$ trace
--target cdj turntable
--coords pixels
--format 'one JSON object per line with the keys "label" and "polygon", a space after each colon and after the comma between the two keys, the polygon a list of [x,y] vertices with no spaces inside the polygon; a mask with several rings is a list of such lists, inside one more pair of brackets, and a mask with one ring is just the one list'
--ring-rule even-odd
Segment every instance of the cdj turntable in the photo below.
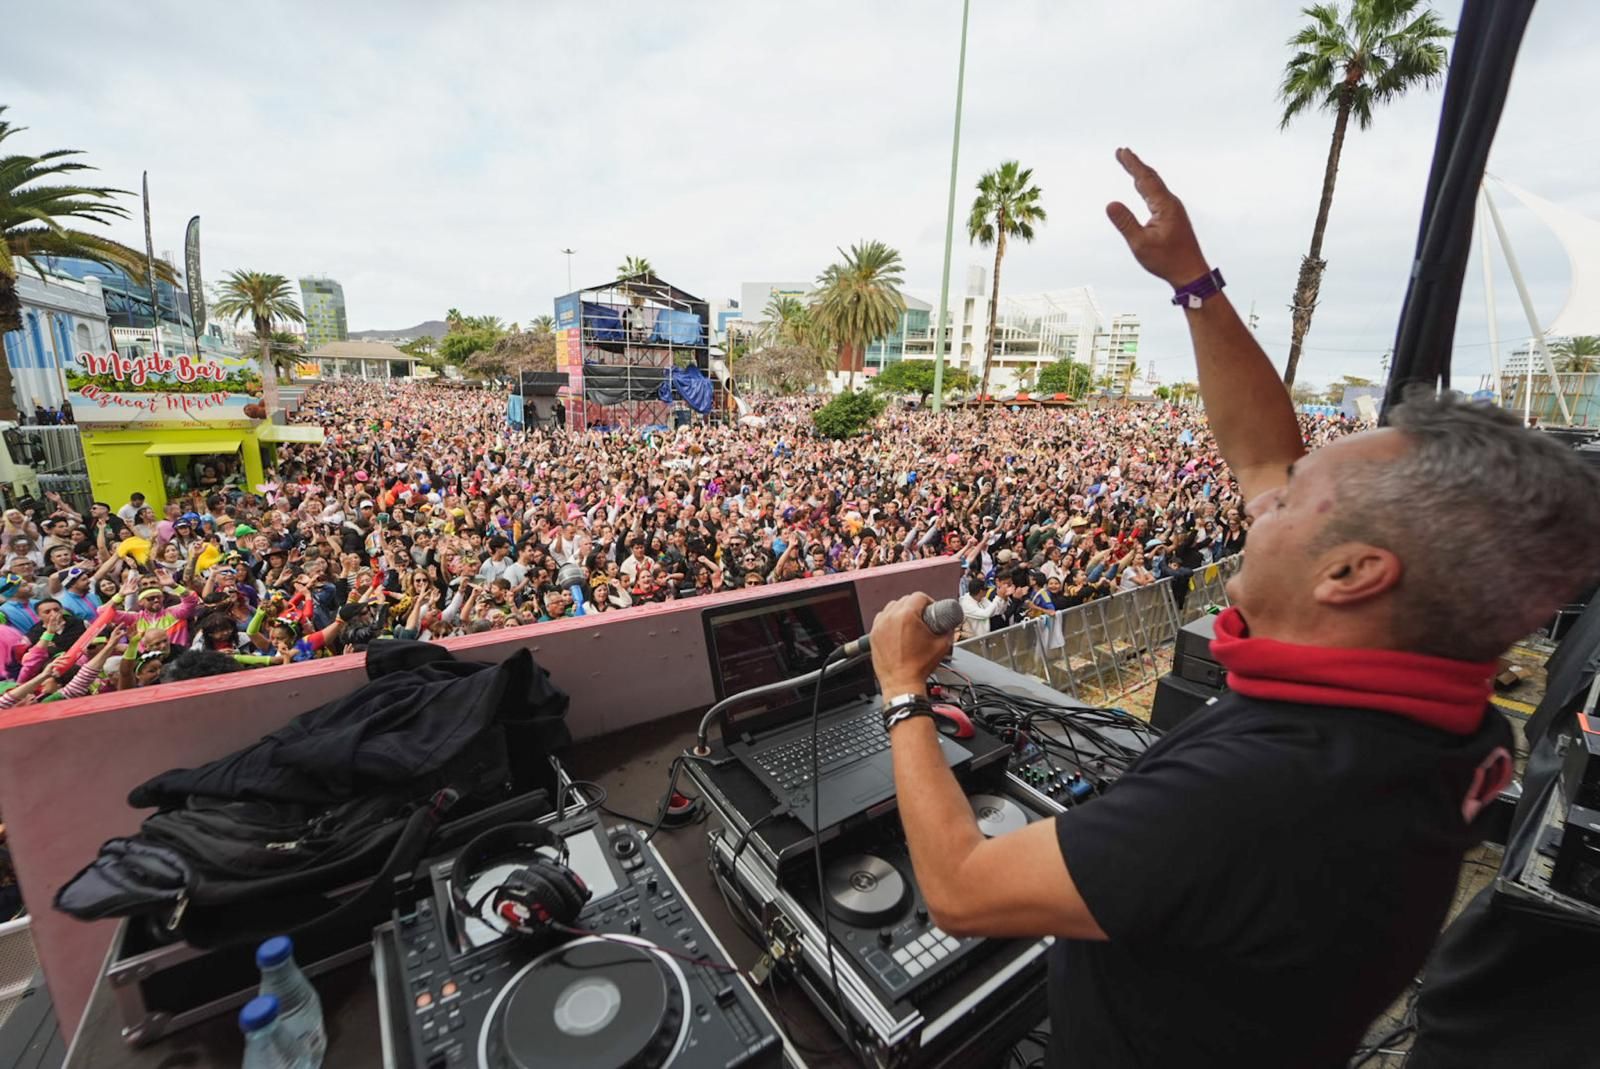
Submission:
{"label": "cdj turntable", "polygon": [[[783,1065],[784,1051],[778,1030],[654,849],[631,826],[604,828],[587,815],[554,827],[568,850],[568,865],[591,893],[572,927],[589,934],[506,935],[478,912],[463,916],[452,890],[452,858],[429,863],[426,882],[398,889],[396,916],[374,933],[385,1069],[599,1069],[710,1066],[756,1069]],[[469,875],[464,901],[480,902],[526,859],[507,857]]]}

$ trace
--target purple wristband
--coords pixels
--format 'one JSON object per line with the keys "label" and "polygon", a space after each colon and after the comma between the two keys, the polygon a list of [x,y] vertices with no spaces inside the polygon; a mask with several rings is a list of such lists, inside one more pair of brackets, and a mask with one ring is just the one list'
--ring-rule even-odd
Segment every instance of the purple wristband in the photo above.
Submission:
{"label": "purple wristband", "polygon": [[1219,269],[1214,269],[1200,278],[1176,289],[1172,301],[1173,305],[1184,306],[1190,309],[1200,309],[1205,299],[1220,292],[1225,285],[1225,281]]}

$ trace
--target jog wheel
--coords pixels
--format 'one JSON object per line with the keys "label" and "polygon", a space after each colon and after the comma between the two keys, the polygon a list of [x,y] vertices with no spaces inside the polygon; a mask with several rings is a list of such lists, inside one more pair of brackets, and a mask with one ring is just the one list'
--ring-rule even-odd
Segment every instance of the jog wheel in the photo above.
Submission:
{"label": "jog wheel", "polygon": [[872,927],[887,923],[899,917],[908,898],[908,885],[904,878],[892,864],[875,855],[860,854],[844,857],[830,864],[825,872],[826,907],[836,916],[856,926]]}
{"label": "jog wheel", "polygon": [[686,1036],[687,983],[675,963],[639,941],[613,936],[605,938],[582,938],[545,953],[518,972],[494,1000],[478,1044],[481,1069],[658,1069],[671,1064]]}
{"label": "jog wheel", "polygon": [[1017,804],[1001,796],[986,794],[970,796],[969,801],[981,832],[987,839],[1021,829],[1028,824],[1027,816]]}

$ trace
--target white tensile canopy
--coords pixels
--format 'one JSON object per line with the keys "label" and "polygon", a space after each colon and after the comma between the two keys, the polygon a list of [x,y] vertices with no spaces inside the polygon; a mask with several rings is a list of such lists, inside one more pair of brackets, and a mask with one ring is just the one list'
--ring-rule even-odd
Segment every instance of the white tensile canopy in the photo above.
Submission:
{"label": "white tensile canopy", "polygon": [[1497,183],[1513,195],[1539,218],[1556,236],[1568,257],[1571,274],[1570,288],[1563,308],[1544,328],[1548,337],[1572,337],[1584,335],[1600,335],[1600,222],[1544,199],[1503,180],[1496,179]]}

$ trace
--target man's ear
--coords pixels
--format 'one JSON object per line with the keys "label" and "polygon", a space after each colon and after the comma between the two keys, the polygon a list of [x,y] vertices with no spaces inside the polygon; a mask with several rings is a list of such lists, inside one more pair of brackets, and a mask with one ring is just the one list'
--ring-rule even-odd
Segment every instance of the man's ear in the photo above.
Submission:
{"label": "man's ear", "polygon": [[1351,542],[1340,544],[1321,555],[1316,566],[1316,580],[1312,591],[1314,599],[1320,604],[1332,606],[1353,606],[1382,595],[1397,586],[1403,574],[1403,565],[1399,557],[1391,550],[1365,543]]}

